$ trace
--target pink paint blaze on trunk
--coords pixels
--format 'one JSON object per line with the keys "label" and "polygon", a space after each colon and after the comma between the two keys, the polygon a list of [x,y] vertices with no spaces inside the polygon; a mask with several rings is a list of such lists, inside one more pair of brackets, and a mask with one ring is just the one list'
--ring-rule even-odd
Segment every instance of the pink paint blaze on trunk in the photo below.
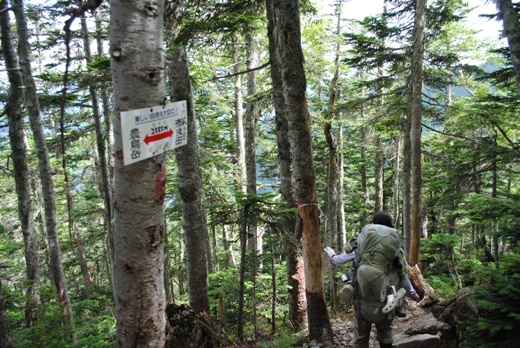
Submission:
{"label": "pink paint blaze on trunk", "polygon": [[155,199],[158,204],[163,204],[165,199],[166,193],[166,181],[167,183],[166,167],[163,165],[160,172],[157,173],[155,181]]}

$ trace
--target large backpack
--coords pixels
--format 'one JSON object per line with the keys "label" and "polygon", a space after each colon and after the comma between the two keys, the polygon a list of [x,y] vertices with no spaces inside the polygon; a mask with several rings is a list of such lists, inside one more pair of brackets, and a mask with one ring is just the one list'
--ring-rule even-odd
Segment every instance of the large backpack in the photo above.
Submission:
{"label": "large backpack", "polygon": [[395,229],[383,225],[373,224],[369,224],[364,227],[358,237],[354,264],[353,284],[355,288],[355,293],[354,304],[357,310],[365,320],[372,322],[380,322],[386,318],[391,319],[394,314],[393,312],[385,314],[381,311],[385,304],[387,294],[392,286],[398,289],[400,286],[400,280],[399,271],[396,266],[398,262],[399,250],[401,246],[399,232]]}

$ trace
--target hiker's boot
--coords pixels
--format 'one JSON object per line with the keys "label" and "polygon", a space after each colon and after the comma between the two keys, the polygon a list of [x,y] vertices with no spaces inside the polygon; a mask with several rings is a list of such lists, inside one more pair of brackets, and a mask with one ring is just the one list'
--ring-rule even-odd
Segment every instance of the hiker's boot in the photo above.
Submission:
{"label": "hiker's boot", "polygon": [[384,343],[378,342],[380,343],[380,347],[383,348],[391,348],[393,347],[391,343]]}
{"label": "hiker's boot", "polygon": [[399,306],[396,308],[395,315],[398,317],[402,318],[406,317],[406,313],[404,308],[404,304],[403,306]]}
{"label": "hiker's boot", "polygon": [[339,297],[344,301],[347,302],[349,302],[353,296],[354,292],[354,288],[351,283],[347,283],[338,293]]}

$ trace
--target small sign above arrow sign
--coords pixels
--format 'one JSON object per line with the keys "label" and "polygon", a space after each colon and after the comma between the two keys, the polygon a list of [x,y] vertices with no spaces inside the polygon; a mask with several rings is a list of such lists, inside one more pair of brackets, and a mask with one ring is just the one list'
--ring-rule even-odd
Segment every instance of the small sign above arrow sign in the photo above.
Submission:
{"label": "small sign above arrow sign", "polygon": [[137,162],[187,144],[187,108],[186,101],[181,101],[163,105],[121,112],[121,121],[124,161],[125,165]]}

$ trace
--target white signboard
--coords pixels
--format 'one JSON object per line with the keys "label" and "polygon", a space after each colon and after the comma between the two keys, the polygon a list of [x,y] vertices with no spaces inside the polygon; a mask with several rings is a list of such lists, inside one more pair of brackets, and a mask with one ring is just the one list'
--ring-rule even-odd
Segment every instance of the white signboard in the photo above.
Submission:
{"label": "white signboard", "polygon": [[163,105],[121,112],[121,121],[124,162],[125,165],[131,164],[146,159],[164,152],[187,144],[187,108],[186,101],[180,101]]}

